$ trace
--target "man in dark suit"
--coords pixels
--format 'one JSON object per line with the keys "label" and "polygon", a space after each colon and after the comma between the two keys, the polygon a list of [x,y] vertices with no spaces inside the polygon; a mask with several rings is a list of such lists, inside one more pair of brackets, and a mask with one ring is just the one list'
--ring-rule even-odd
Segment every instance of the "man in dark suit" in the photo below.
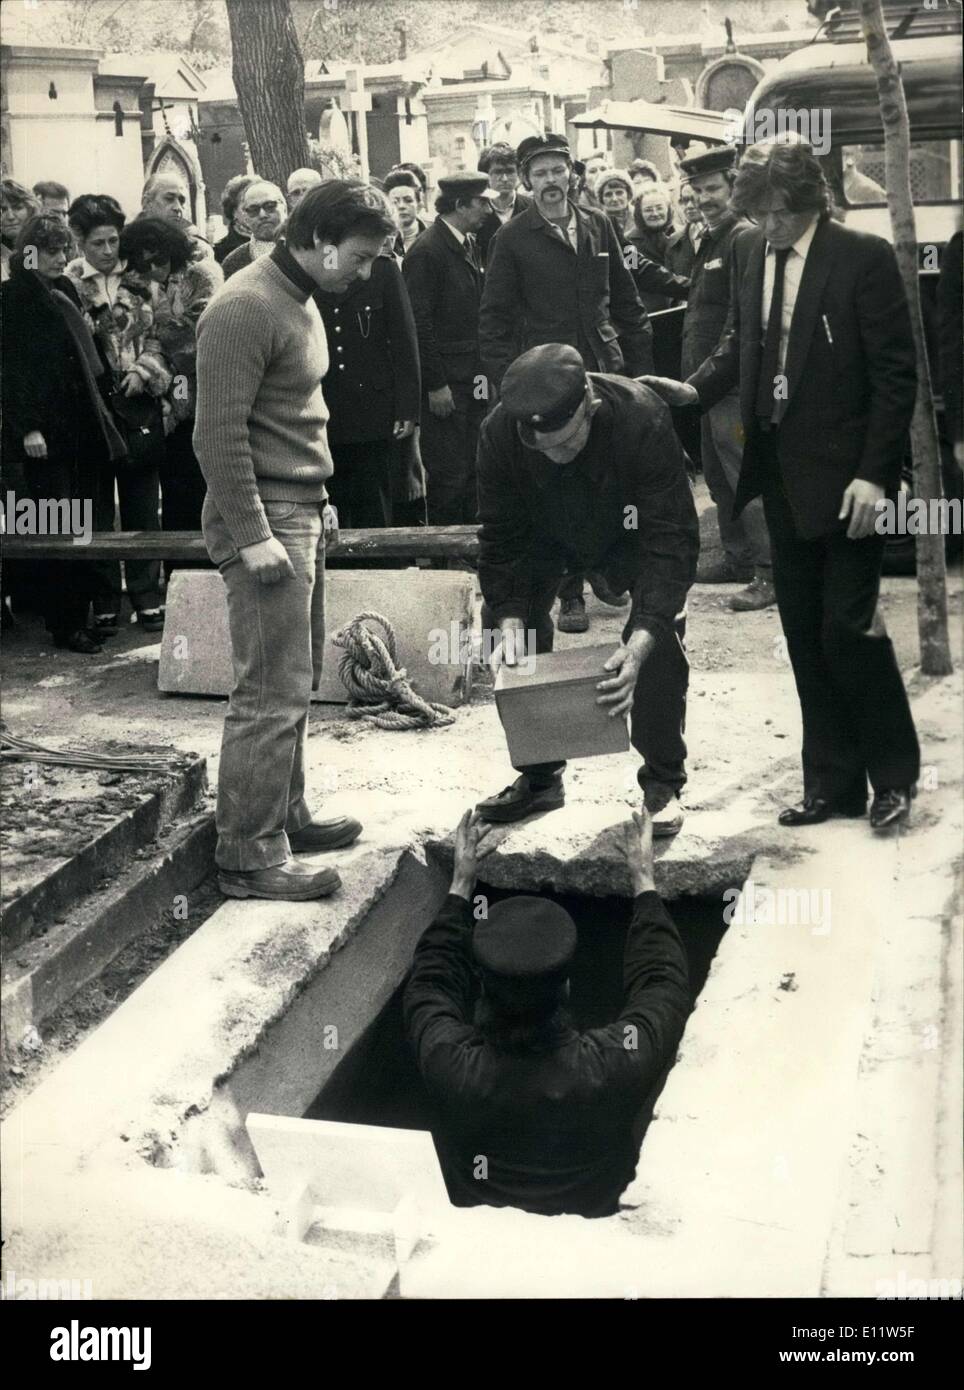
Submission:
{"label": "man in dark suit", "polygon": [[428,513],[430,525],[470,524],[478,518],[475,458],[479,426],[486,410],[488,394],[479,359],[478,320],[482,277],[473,236],[491,210],[484,195],[488,182],[483,174],[465,173],[439,178],[435,222],[416,239],[403,260],[404,278],[412,304],[418,338],[424,399],[420,441],[422,458],[428,477]]}
{"label": "man in dark suit", "polygon": [[[480,348],[484,368],[496,387],[516,355],[543,343],[567,343],[579,352],[587,370],[634,376],[652,369],[652,330],[611,222],[603,212],[577,206],[568,196],[572,163],[568,142],[563,135],[530,136],[519,145],[518,162],[524,185],[532,193],[533,205],[502,228],[493,242],[485,277],[479,321]],[[559,631],[580,632],[588,629],[581,575],[568,575],[560,590]],[[600,596],[621,601],[603,589]]]}
{"label": "man in dark suit", "polygon": [[515,149],[503,141],[484,148],[478,160],[478,169],[486,175],[489,185],[488,195],[491,202],[491,212],[480,228],[477,237],[481,266],[486,267],[491,240],[502,226],[531,205],[531,200],[518,191],[518,163]]}
{"label": "man in dark suit", "polygon": [[772,543],[774,584],[803,714],[803,802],[780,813],[783,825],[815,824],[833,815],[863,816],[869,779],[874,791],[870,825],[879,830],[906,821],[919,772],[919,747],[904,686],[877,604],[885,537],[874,528],[880,502],[896,492],[916,393],[916,360],[907,302],[893,250],[883,239],[850,229],[830,218],[830,194],[820,163],[804,143],[778,141],[752,147],[743,157],[733,192],[733,207],[747,212],[759,226],[745,235],[746,267],[741,282],[733,281],[730,327],[711,356],[683,383],[645,379],[671,403],[709,409],[739,382],[745,446],[734,512],[762,494]]}

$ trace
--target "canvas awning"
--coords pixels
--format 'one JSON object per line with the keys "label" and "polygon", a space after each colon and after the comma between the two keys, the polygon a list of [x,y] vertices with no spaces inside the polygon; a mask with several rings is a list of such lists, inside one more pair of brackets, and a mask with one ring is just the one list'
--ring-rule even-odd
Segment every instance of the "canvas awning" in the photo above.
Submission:
{"label": "canvas awning", "polygon": [[727,143],[727,132],[732,137],[732,120],[722,113],[698,108],[681,108],[640,100],[633,101],[605,101],[600,106],[573,118],[572,124],[578,128],[615,129],[632,130],[671,137],[677,136],[714,144]]}

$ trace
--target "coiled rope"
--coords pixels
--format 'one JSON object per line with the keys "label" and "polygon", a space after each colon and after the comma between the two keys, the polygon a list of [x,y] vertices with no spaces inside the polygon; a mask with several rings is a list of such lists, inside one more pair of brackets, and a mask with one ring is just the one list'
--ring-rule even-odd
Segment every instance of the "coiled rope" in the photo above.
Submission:
{"label": "coiled rope", "polygon": [[[332,636],[332,643],[344,650],[339,662],[339,675],[350,697],[346,712],[350,719],[370,719],[377,727],[393,730],[409,730],[438,727],[454,723],[454,714],[445,705],[425,700],[410,685],[405,668],[399,668],[396,635],[392,624],[382,614],[363,611]],[[385,632],[384,640],[365,625],[370,622],[379,624]]]}

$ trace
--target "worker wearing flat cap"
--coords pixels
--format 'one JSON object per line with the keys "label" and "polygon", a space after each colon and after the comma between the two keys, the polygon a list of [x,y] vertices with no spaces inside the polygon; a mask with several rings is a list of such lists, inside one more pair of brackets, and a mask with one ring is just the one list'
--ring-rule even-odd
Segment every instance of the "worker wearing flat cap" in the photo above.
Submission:
{"label": "worker wearing flat cap", "polygon": [[491,212],[486,174],[468,171],[439,178],[435,222],[420,235],[407,252],[402,267],[414,315],[419,346],[423,395],[420,441],[421,456],[427,475],[427,513],[431,525],[472,524],[477,518],[476,451],[479,426],[487,407],[487,392],[483,387],[478,338],[478,319],[481,290],[481,269],[474,236]]}
{"label": "worker wearing flat cap", "polygon": [[[524,139],[517,150],[522,181],[533,200],[532,206],[504,226],[492,244],[486,270],[479,321],[481,356],[486,373],[498,388],[507,369],[519,352],[543,343],[568,344],[578,352],[586,370],[635,376],[652,370],[652,328],[624,259],[617,234],[604,211],[579,206],[570,195],[572,159],[566,136],[551,134]],[[570,575],[560,592],[560,631],[583,632],[589,627],[581,575]],[[598,594],[607,603],[613,596],[604,590]]]}
{"label": "worker wearing flat cap", "polygon": [[537,1214],[603,1217],[616,1213],[619,1196],[634,1176],[647,1101],[673,1059],[691,1005],[686,958],[678,932],[654,889],[650,819],[642,812],[623,827],[618,845],[626,863],[634,907],[625,947],[623,1001],[617,1018],[606,1026],[579,1032],[568,1011],[569,977],[577,944],[576,926],[563,907],[539,896],[517,896],[490,905],[475,892],[477,864],[493,846],[493,828],[467,812],[456,831],[454,873],[448,898],[417,946],[404,994],[404,1028],[435,1110],[433,1137],[450,1199],[455,1206],[514,1206]]}
{"label": "worker wearing flat cap", "polygon": [[[554,633],[551,610],[558,580],[565,571],[599,573],[616,593],[630,592],[631,605],[620,643],[607,662],[598,699],[615,719],[631,712],[631,742],[644,760],[637,776],[658,836],[676,834],[683,821],[678,795],[686,780],[683,728],[689,671],[684,649],[686,600],[696,569],[700,531],[683,455],[667,408],[650,388],[618,375],[586,372],[579,353],[569,345],[545,344],[520,355],[504,375],[500,402],[483,423],[479,445],[480,535],[479,577],[483,596],[483,629],[500,633],[493,648],[493,665],[552,650]],[[563,762],[516,767],[520,777],[501,793],[479,804],[486,820],[509,821],[564,805]]]}

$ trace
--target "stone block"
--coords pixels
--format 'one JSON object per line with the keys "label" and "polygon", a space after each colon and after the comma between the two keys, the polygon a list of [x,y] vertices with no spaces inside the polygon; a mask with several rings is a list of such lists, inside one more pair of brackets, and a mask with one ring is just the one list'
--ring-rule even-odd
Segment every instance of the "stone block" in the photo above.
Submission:
{"label": "stone block", "polygon": [[[471,692],[470,635],[473,615],[474,577],[466,572],[425,570],[413,567],[401,570],[330,570],[326,576],[326,638],[321,686],[312,698],[325,703],[347,703],[348,696],[337,672],[342,651],[331,643],[333,633],[363,611],[379,612],[392,623],[397,637],[399,659],[416,691],[427,699],[455,707],[468,699]],[[220,574],[214,571],[177,570],[172,575],[167,598],[167,615],[160,655],[158,687],[162,692],[203,695],[228,695],[233,683],[225,590]],[[374,624],[373,630],[381,638],[383,630]]]}
{"label": "stone block", "polygon": [[598,704],[597,684],[607,676],[603,666],[613,652],[611,644],[566,649],[536,656],[532,669],[502,666],[496,682],[495,696],[513,767],[627,751],[629,739],[625,718],[611,718],[607,708]]}

